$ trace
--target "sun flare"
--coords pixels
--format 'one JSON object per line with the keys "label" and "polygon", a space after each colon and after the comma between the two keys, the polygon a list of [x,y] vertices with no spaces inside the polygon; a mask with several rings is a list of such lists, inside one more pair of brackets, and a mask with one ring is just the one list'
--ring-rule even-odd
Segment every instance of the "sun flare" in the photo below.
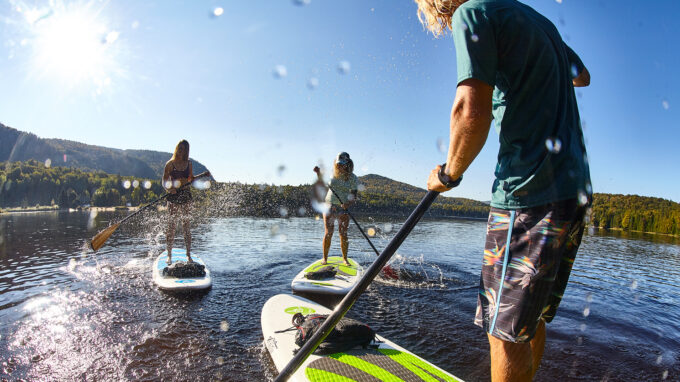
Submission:
{"label": "sun flare", "polygon": [[117,60],[119,53],[119,32],[109,28],[103,19],[101,10],[95,9],[92,4],[79,2],[68,5],[58,2],[49,8],[25,10],[23,13],[32,33],[31,45],[33,50],[32,61],[33,72],[41,78],[59,81],[61,85],[71,88],[83,85],[94,85],[99,93],[111,83],[111,77],[120,70]]}

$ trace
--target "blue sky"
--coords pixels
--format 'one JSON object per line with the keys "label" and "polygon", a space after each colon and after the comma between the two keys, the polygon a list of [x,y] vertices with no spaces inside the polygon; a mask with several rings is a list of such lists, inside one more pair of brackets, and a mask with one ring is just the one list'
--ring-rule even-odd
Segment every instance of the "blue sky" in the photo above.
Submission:
{"label": "blue sky", "polygon": [[[435,39],[424,31],[417,19],[414,2],[387,0],[273,0],[252,2],[202,1],[131,1],[3,0],[0,5],[0,123],[47,138],[60,138],[117,148],[171,151],[180,139],[189,139],[192,157],[204,163],[218,180],[282,184],[302,184],[314,181],[313,166],[319,163],[328,166],[339,151],[350,152],[358,175],[374,173],[424,188],[429,170],[446,158],[438,143],[448,141],[448,118],[456,87],[455,49],[451,37]],[[553,21],[568,44],[579,54],[592,75],[592,86],[577,91],[590,160],[594,191],[664,197],[680,203],[677,150],[680,139],[680,74],[679,1],[656,0],[653,7],[639,1],[533,0],[526,2]],[[446,195],[489,201],[499,136],[492,130],[484,150],[468,171],[461,186]]]}

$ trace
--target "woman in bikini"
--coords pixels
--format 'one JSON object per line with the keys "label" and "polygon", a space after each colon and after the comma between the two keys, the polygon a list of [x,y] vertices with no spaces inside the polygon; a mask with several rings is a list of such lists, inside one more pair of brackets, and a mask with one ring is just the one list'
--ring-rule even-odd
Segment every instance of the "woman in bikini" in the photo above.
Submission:
{"label": "woman in bikini", "polygon": [[172,250],[176,227],[176,219],[178,215],[181,219],[187,254],[188,262],[193,262],[190,255],[191,245],[191,236],[190,227],[191,215],[192,195],[189,187],[181,187],[184,185],[192,182],[194,178],[193,173],[192,164],[189,158],[189,143],[185,140],[181,140],[177,145],[171,159],[167,162],[165,166],[162,184],[170,195],[167,197],[169,212],[169,219],[166,234],[166,241],[168,257],[168,264],[171,263]]}

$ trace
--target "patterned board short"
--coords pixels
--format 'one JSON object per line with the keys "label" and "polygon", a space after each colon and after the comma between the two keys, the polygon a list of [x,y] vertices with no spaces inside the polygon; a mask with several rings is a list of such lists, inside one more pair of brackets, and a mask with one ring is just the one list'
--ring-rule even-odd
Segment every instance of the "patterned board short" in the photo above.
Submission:
{"label": "patterned board short", "polygon": [[[565,290],[577,250],[580,244],[584,228],[585,207],[579,205],[574,198],[537,207],[516,210],[490,209],[475,323],[497,338],[512,342],[527,342],[532,339],[541,318],[548,322],[552,321]],[[504,279],[503,288],[499,292],[499,282]]]}

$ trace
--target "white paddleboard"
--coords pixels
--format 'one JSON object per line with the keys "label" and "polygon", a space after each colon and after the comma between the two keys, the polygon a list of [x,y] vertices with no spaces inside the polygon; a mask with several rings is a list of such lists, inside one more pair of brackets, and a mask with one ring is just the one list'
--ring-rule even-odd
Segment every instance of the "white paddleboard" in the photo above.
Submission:
{"label": "white paddleboard", "polygon": [[[363,274],[363,268],[356,262],[352,259],[348,257],[349,266],[344,265],[343,257],[337,256],[329,256],[326,265],[321,264],[322,259],[317,260],[308,266],[295,276],[291,284],[292,290],[297,292],[338,295],[346,295],[357,283]],[[309,272],[315,271],[327,265],[334,267],[337,271],[336,276],[332,278],[320,280],[310,280],[304,276]]]}
{"label": "white paddleboard", "polygon": [[[171,291],[186,291],[206,289],[211,287],[212,283],[211,275],[208,268],[200,257],[193,252],[191,256],[193,261],[205,266],[206,275],[204,277],[190,278],[179,278],[163,276],[162,272],[164,268],[168,266],[167,261],[167,251],[163,251],[156,259],[153,264],[153,282],[161,289]],[[172,262],[187,261],[186,250],[177,248],[172,250]]]}
{"label": "white paddleboard", "polygon": [[[340,381],[344,382],[407,381],[417,382],[424,381],[462,381],[456,377],[388,340],[376,334],[378,349],[364,349],[360,347],[348,351],[322,356],[311,354],[288,381],[306,382],[321,381],[327,382]],[[295,343],[295,330],[276,333],[292,326],[292,318],[295,313],[309,314],[313,313],[332,314],[331,310],[319,304],[299,296],[280,294],[269,299],[262,308],[261,323],[265,345],[279,373],[294,356],[294,350],[299,348]]]}

